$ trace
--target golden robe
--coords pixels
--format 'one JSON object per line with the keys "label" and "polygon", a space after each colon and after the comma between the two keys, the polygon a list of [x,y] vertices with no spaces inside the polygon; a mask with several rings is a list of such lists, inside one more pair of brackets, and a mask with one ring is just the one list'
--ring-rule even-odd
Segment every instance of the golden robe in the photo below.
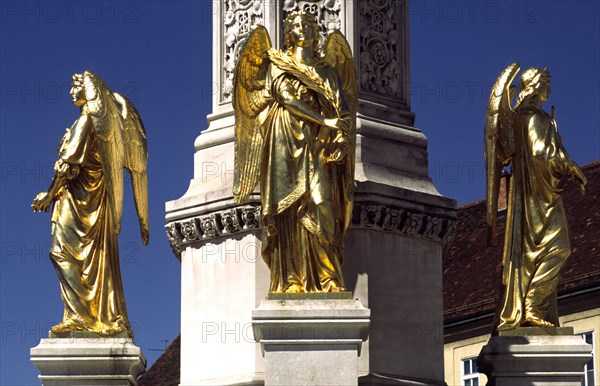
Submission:
{"label": "golden robe", "polygon": [[[265,147],[261,170],[261,194],[264,230],[262,255],[271,271],[270,292],[285,292],[293,285],[298,292],[330,292],[344,289],[344,280],[341,272],[343,235],[348,226],[352,209],[352,196],[354,155],[352,134],[348,131],[338,132],[300,118],[285,106],[282,94],[287,91],[303,101],[311,108],[325,117],[336,117],[332,102],[338,103],[340,115],[346,119],[345,126],[350,127],[350,115],[341,91],[339,78],[335,70],[323,63],[313,66],[318,75],[329,84],[338,101],[327,100],[324,96],[309,88],[295,77],[293,71],[286,71],[271,62],[266,79],[266,91],[271,100],[262,128],[265,139]],[[351,148],[341,164],[329,163],[324,159],[331,154],[336,146],[344,143]]]}
{"label": "golden robe", "polygon": [[56,164],[55,172],[67,180],[57,193],[52,214],[52,241],[50,256],[59,278],[62,299],[64,303],[63,324],[71,326],[70,330],[81,330],[94,331],[103,335],[111,335],[124,330],[131,336],[131,331],[126,311],[122,286],[119,261],[117,235],[111,225],[112,221],[99,153],[95,139],[92,120],[85,111],[67,132],[59,149],[59,159]]}
{"label": "golden robe", "polygon": [[572,175],[571,169],[576,166],[564,149],[553,118],[534,104],[518,108],[514,123],[515,151],[511,164],[512,176],[510,183],[503,262],[503,291],[495,322],[497,329],[510,329],[529,324],[530,319],[546,321],[558,326],[557,302],[557,286],[560,273],[570,253],[570,247],[566,216],[561,197],[564,178]]}

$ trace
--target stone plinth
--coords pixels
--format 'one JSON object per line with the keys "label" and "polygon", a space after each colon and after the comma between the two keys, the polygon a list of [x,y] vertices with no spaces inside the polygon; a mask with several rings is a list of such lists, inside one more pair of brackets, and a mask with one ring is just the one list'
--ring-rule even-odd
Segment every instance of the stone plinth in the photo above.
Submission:
{"label": "stone plinth", "polygon": [[32,362],[40,371],[39,378],[43,386],[95,386],[100,385],[137,386],[137,379],[145,370],[146,360],[139,347],[135,346],[130,338],[102,338],[94,334],[87,337],[50,338],[41,340],[39,345],[31,349],[30,353]]}
{"label": "stone plinth", "polygon": [[[582,381],[584,367],[591,357],[592,346],[586,343],[580,335],[557,335],[565,331],[551,329],[548,335],[527,335],[517,336],[515,332],[492,337],[487,345],[483,347],[478,359],[479,372],[486,374],[488,378],[488,385],[493,386],[534,386],[580,386]],[[525,332],[540,333],[539,329],[534,329]]]}
{"label": "stone plinth", "polygon": [[362,306],[359,301],[351,299],[313,299],[291,300],[280,299],[276,300],[265,300],[252,312],[254,339],[260,343],[265,362],[265,385],[358,385],[357,366],[362,344],[368,337],[370,310]]}

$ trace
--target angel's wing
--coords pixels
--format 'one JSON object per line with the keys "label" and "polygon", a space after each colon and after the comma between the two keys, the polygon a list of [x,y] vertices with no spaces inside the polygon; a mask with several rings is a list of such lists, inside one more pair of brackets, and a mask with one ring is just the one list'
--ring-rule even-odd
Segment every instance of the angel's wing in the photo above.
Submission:
{"label": "angel's wing", "polygon": [[246,201],[258,182],[262,158],[264,139],[260,128],[263,117],[262,113],[266,110],[268,103],[264,90],[268,61],[267,51],[272,47],[268,32],[263,26],[257,26],[248,38],[240,54],[234,78],[233,105],[235,112],[235,139],[234,143],[235,151],[234,178],[233,194],[235,203],[241,204]]}
{"label": "angel's wing", "polygon": [[112,93],[121,108],[122,123],[124,147],[124,166],[130,173],[132,180],[132,185],[136,209],[138,215],[142,239],[144,245],[148,245],[149,237],[148,205],[147,170],[147,160],[148,156],[146,134],[140,115],[131,102],[125,97],[117,93]]}
{"label": "angel's wing", "polygon": [[498,78],[492,89],[488,104],[486,116],[484,156],[487,174],[486,179],[486,187],[488,239],[488,244],[492,243],[495,233],[501,172],[503,165],[507,164],[514,152],[514,135],[512,125],[515,113],[511,106],[511,102],[514,97],[516,88],[510,86],[520,68],[517,63],[513,63],[504,70]]}
{"label": "angel's wing", "polygon": [[123,188],[124,147],[121,112],[116,100],[108,88],[100,78],[90,71],[85,71],[83,75],[87,104],[93,124],[95,136],[98,147],[108,198],[108,204],[112,214],[113,226],[117,234],[120,232],[120,227],[122,214]]}
{"label": "angel's wing", "polygon": [[343,34],[336,30],[329,33],[323,49],[325,61],[336,70],[342,83],[344,97],[354,117],[355,115],[358,103],[358,84],[356,68],[352,55],[351,49],[346,39]]}
{"label": "angel's wing", "polygon": [[[347,201],[351,203],[354,190],[354,180],[356,137],[356,113],[358,105],[358,81],[356,69],[350,46],[343,34],[336,30],[329,33],[323,49],[324,59],[330,66],[334,68],[340,78],[343,96],[349,109],[351,119],[348,134],[351,142],[350,150],[346,157],[345,168],[346,172],[342,178],[342,183],[345,187],[344,192]],[[352,205],[345,205],[344,226],[345,229],[349,226],[352,215]]]}

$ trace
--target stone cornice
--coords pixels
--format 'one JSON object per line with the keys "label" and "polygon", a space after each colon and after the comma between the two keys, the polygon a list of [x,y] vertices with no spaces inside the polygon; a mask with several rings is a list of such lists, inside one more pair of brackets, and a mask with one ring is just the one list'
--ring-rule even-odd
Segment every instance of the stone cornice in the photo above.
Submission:
{"label": "stone cornice", "polygon": [[[184,247],[188,245],[200,245],[218,238],[262,229],[260,205],[246,205],[222,210],[220,210],[169,222],[165,227],[168,239],[175,255],[179,258]],[[441,243],[445,246],[454,236],[456,231],[456,224],[454,219],[431,215],[425,213],[373,203],[355,203],[354,208],[351,229],[365,229],[389,232],[415,237],[420,237]]]}
{"label": "stone cornice", "polygon": [[408,236],[421,237],[446,244],[453,238],[456,232],[456,223],[454,219],[431,215],[425,213],[373,203],[362,203],[355,204],[352,225],[355,228],[364,228],[384,231],[402,234]]}
{"label": "stone cornice", "polygon": [[258,205],[247,205],[213,212],[185,219],[178,220],[167,223],[165,227],[168,239],[175,254],[179,259],[183,246],[191,244],[203,243],[218,237],[245,232],[261,228],[261,207]]}

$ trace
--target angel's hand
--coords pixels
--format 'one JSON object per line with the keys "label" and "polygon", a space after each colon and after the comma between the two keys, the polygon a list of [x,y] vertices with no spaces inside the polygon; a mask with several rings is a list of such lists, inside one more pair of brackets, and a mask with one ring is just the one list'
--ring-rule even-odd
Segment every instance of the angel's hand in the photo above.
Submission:
{"label": "angel's hand", "polygon": [[34,212],[48,212],[50,205],[52,201],[52,197],[47,193],[49,192],[42,192],[37,195],[33,201],[32,206]]}
{"label": "angel's hand", "polygon": [[586,195],[585,194],[585,187],[587,184],[587,179],[583,173],[578,167],[575,176],[576,178],[579,182],[579,186],[582,196]]}
{"label": "angel's hand", "polygon": [[337,130],[339,129],[338,124],[339,126],[339,118],[325,118],[324,120],[324,124],[327,128],[335,130]]}
{"label": "angel's hand", "polygon": [[343,162],[344,161],[347,154],[347,150],[346,146],[342,145],[338,145],[332,153],[326,158],[326,162],[329,163],[334,163],[339,164]]}
{"label": "angel's hand", "polygon": [[574,180],[578,182],[579,184],[579,188],[581,192],[582,195],[585,195],[585,187],[587,183],[587,179],[583,173],[577,165],[573,164],[571,168],[571,175],[569,176],[569,180]]}

